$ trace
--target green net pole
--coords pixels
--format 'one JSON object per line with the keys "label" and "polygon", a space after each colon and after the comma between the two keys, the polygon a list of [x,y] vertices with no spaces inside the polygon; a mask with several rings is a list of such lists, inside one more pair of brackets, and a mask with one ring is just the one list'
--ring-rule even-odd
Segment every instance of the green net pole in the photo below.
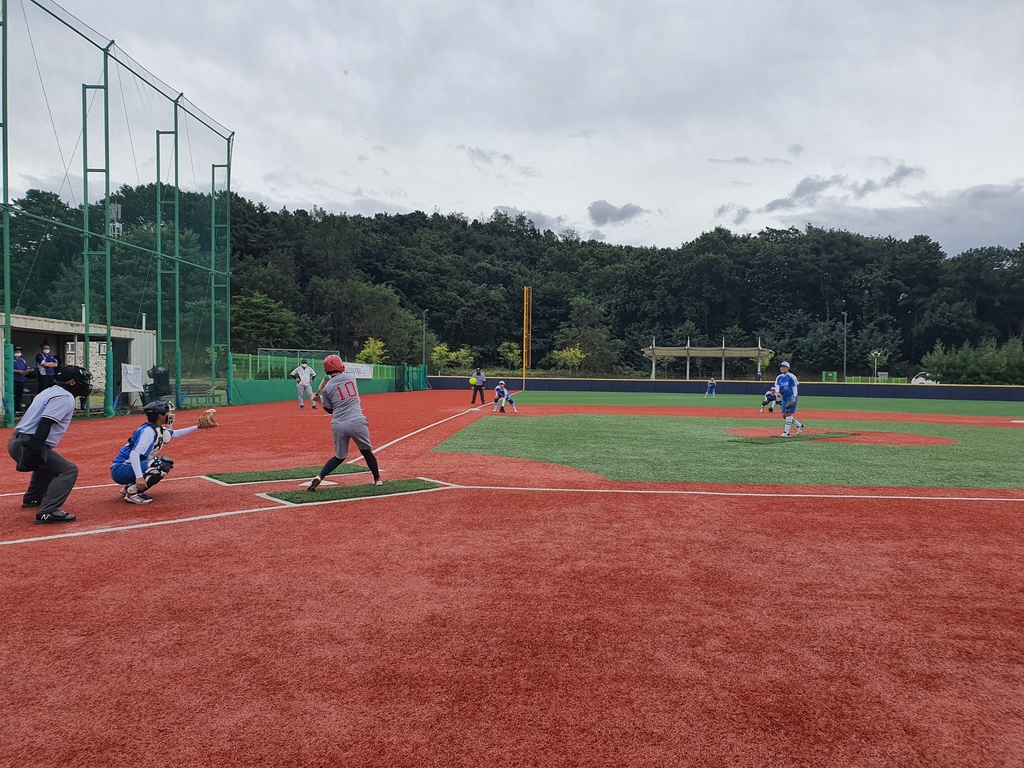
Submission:
{"label": "green net pole", "polygon": [[177,407],[184,408],[184,400],[182,384],[182,360],[180,326],[181,315],[180,292],[180,225],[179,216],[180,212],[179,145],[179,118],[180,100],[184,95],[180,93],[174,101],[174,129],[173,133],[174,153],[174,251],[175,258],[174,269],[174,282],[175,334],[174,338],[175,348],[175,385],[177,396]]}
{"label": "green net pole", "polygon": [[[82,84],[82,144],[83,166],[83,274],[84,285],[83,306],[83,349],[79,361],[87,370],[90,364],[89,345],[90,321],[91,317],[90,294],[91,277],[90,272],[91,253],[89,227],[89,173],[90,175],[88,144],[88,93],[94,87]],[[87,396],[84,403],[86,419],[90,417],[90,403]]]}
{"label": "green net pole", "polygon": [[217,167],[214,163],[211,167],[211,193],[210,197],[211,203],[210,254],[210,294],[211,298],[210,311],[211,390],[212,393],[216,388],[217,360],[216,304],[217,296],[216,263],[217,227],[217,208],[216,173]]}
{"label": "green net pole", "polygon": [[16,405],[12,399],[14,389],[13,368],[13,345],[11,337],[11,299],[10,228],[9,195],[8,109],[8,0],[1,0],[0,5],[1,23],[0,34],[0,45],[2,45],[2,72],[0,72],[0,86],[2,102],[0,106],[0,127],[2,134],[0,150],[2,154],[3,238],[4,278],[4,370],[3,391],[10,406],[5,409],[5,425],[12,428],[15,424],[15,413]]}
{"label": "green net pole", "polygon": [[111,271],[111,243],[109,237],[111,233],[110,188],[110,147],[109,124],[109,49],[114,44],[112,40],[104,50],[103,89],[104,150],[105,208],[105,231],[108,236],[105,240],[105,294],[106,328],[105,380],[104,403],[104,415],[111,418],[114,414],[114,368],[112,336]]}
{"label": "green net pole", "polygon": [[231,158],[234,132],[233,131],[226,141],[226,167],[225,210],[225,300],[225,346],[227,351],[228,367],[227,394],[229,405],[232,401],[233,375],[231,361],[232,357],[231,346],[231,226]]}

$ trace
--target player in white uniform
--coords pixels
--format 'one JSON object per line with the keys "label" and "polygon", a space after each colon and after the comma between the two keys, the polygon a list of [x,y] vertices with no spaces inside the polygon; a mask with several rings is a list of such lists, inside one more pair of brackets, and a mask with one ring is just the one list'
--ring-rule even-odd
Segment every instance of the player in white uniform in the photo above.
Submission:
{"label": "player in white uniform", "polygon": [[304,396],[311,401],[313,410],[318,409],[314,398],[311,384],[318,374],[308,364],[307,359],[302,359],[300,366],[296,368],[289,375],[297,381],[297,390],[300,409],[304,409]]}
{"label": "player in white uniform", "polygon": [[350,373],[346,373],[343,361],[336,355],[330,355],[322,361],[326,377],[314,399],[321,402],[326,412],[332,415],[331,427],[334,443],[334,455],[327,461],[319,474],[309,483],[308,490],[314,492],[324,479],[346,460],[348,453],[350,440],[355,442],[373,476],[375,485],[383,485],[377,461],[372,451],[368,423],[362,411],[355,377]]}
{"label": "player in white uniform", "polygon": [[791,427],[795,425],[797,429],[797,436],[803,432],[804,425],[796,419],[795,414],[797,408],[798,390],[798,379],[788,371],[790,367],[788,361],[782,361],[780,365],[780,374],[776,380],[774,388],[778,395],[778,399],[781,405],[781,410],[785,420],[784,430],[780,437],[790,438]]}

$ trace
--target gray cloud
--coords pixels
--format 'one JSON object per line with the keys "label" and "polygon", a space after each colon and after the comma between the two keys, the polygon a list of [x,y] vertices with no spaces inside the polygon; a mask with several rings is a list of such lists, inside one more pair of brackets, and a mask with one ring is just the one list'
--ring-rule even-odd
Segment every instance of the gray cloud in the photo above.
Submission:
{"label": "gray cloud", "polygon": [[946,193],[921,193],[912,198],[916,204],[893,208],[874,208],[848,204],[838,200],[829,201],[806,212],[781,216],[782,224],[801,227],[808,222],[821,227],[844,229],[863,234],[908,238],[923,233],[941,244],[948,255],[953,255],[969,248],[998,245],[1016,249],[1024,239],[1024,180],[1008,185],[981,185]]}
{"label": "gray cloud", "polygon": [[765,164],[778,164],[791,165],[790,161],[780,158],[764,157],[758,161],[746,156],[740,156],[728,159],[720,158],[708,158],[708,162],[712,163],[721,164],[752,165]]}
{"label": "gray cloud", "polygon": [[722,205],[715,209],[714,213],[714,217],[718,219],[729,217],[734,225],[741,225],[748,220],[752,212],[750,208],[730,203]]}
{"label": "gray cloud", "polygon": [[460,145],[456,145],[456,149],[466,154],[472,164],[477,167],[483,165],[492,166],[497,162],[514,170],[523,175],[536,178],[543,175],[539,169],[517,164],[511,155],[491,150],[485,150],[477,146]]}
{"label": "gray cloud", "polygon": [[805,151],[801,144],[793,143],[786,151],[791,154],[795,157],[799,157],[800,155],[804,154]]}
{"label": "gray cloud", "polygon": [[879,180],[852,181],[845,175],[834,175],[829,177],[809,176],[802,179],[788,196],[774,199],[767,203],[762,210],[766,213],[815,205],[823,194],[829,190],[838,190],[852,193],[855,198],[859,199],[874,192],[900,186],[908,179],[924,176],[926,172],[921,168],[901,164],[889,175]]}
{"label": "gray cloud", "polygon": [[634,203],[628,203],[620,207],[615,206],[602,199],[595,201],[588,206],[589,217],[594,224],[599,227],[608,224],[621,224],[629,221],[647,211]]}
{"label": "gray cloud", "polygon": [[537,229],[542,231],[547,230],[559,233],[570,227],[567,217],[563,216],[550,216],[538,211],[524,211],[512,206],[496,206],[495,210],[500,211],[513,218],[521,214],[531,221]]}

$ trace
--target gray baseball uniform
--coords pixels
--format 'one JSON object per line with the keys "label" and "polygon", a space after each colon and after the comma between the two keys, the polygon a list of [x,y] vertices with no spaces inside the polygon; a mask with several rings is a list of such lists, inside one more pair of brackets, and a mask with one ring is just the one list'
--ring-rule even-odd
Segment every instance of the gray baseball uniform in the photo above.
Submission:
{"label": "gray baseball uniform", "polygon": [[320,394],[325,407],[333,409],[331,429],[334,438],[336,458],[344,460],[348,453],[350,439],[354,441],[360,450],[372,449],[370,438],[368,423],[362,411],[355,377],[350,373],[346,372],[330,378],[324,385]]}

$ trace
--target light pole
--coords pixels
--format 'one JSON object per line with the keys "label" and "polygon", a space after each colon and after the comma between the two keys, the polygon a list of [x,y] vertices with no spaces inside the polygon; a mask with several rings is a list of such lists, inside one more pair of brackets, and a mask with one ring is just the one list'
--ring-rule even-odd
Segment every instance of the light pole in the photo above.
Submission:
{"label": "light pole", "polygon": [[423,310],[423,332],[422,355],[422,362],[423,366],[426,366],[426,318],[428,310]]}
{"label": "light pole", "polygon": [[874,359],[874,379],[877,384],[877,370],[878,360],[882,353],[880,350],[876,350],[871,352]]}
{"label": "light pole", "polygon": [[843,377],[844,384],[847,379],[847,311],[842,312],[844,320],[844,354]]}

